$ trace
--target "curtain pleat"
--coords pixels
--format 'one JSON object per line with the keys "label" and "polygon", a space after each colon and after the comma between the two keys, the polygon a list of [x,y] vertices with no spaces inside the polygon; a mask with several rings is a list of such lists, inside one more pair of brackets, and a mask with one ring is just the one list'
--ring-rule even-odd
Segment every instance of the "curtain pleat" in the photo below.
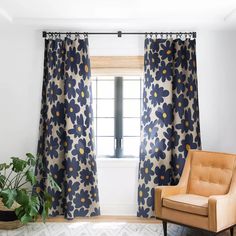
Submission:
{"label": "curtain pleat", "polygon": [[[46,189],[52,197],[52,207],[50,211],[50,216],[63,215],[68,219],[72,219],[77,216],[94,216],[100,214],[97,181],[97,175],[94,146],[93,118],[90,61],[88,51],[88,41],[87,37],[77,37],[74,39],[67,38],[63,39],[46,39],[45,44],[44,67],[40,123],[40,133],[38,145],[38,154],[39,158],[44,164],[46,171],[44,171],[37,166],[36,173],[38,181],[36,187],[38,193]],[[53,178],[62,188],[61,192],[51,188],[46,177],[48,173],[52,174]]]}
{"label": "curtain pleat", "polygon": [[189,149],[200,149],[201,145],[199,119],[198,92],[196,66],[196,58],[195,39],[161,39],[154,36],[147,36],[145,40],[145,53],[144,57],[145,75],[143,93],[143,107],[141,125],[141,141],[139,171],[138,202],[138,216],[147,217],[154,217],[154,187],[160,185],[173,185],[177,184],[182,173],[186,157]]}

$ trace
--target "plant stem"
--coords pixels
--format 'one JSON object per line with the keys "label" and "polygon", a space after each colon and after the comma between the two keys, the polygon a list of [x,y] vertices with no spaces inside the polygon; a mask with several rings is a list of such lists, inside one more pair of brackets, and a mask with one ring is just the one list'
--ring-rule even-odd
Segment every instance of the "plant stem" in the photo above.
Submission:
{"label": "plant stem", "polygon": [[[15,188],[18,186],[19,180],[21,177],[21,173],[19,173],[16,178],[15,180],[14,187]],[[23,176],[24,176],[24,175],[23,174]]]}
{"label": "plant stem", "polygon": [[31,169],[31,165],[26,171],[21,174],[23,174],[20,178],[21,173],[19,176],[20,177],[16,180],[15,184],[15,188],[18,187],[16,188],[20,187],[18,186],[22,180],[25,176],[25,175],[27,172],[28,171]]}
{"label": "plant stem", "polygon": [[[8,180],[6,180],[6,184],[7,184],[6,188],[12,188],[12,181]],[[7,183],[8,181],[8,185]]]}
{"label": "plant stem", "polygon": [[9,181],[8,187],[7,185],[7,188],[12,187],[12,182],[13,184],[14,179],[17,179],[15,178],[19,176],[17,175],[15,175],[11,180],[7,180]]}
{"label": "plant stem", "polygon": [[19,188],[26,184],[27,183],[29,182],[27,181],[25,181],[25,182],[18,186],[16,187]]}
{"label": "plant stem", "polygon": [[7,178],[6,179],[4,184],[2,190],[5,188],[7,180],[8,182],[9,180],[9,179],[13,171],[11,170]]}

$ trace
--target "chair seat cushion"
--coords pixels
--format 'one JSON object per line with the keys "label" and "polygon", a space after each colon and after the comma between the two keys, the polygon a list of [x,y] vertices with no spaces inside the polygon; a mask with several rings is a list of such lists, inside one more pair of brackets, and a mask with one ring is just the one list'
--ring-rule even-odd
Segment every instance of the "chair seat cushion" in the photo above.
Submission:
{"label": "chair seat cushion", "polygon": [[163,198],[163,200],[162,205],[165,207],[176,210],[204,216],[208,216],[208,197],[200,196],[201,195],[187,194],[179,194],[181,195],[176,195]]}

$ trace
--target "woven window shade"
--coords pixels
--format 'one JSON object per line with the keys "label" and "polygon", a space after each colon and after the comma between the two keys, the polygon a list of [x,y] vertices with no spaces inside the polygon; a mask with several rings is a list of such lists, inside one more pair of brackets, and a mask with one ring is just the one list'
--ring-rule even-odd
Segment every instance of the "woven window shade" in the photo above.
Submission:
{"label": "woven window shade", "polygon": [[106,75],[120,76],[129,75],[143,75],[144,60],[143,56],[92,56],[90,57],[91,63],[91,68],[92,74],[93,76]]}

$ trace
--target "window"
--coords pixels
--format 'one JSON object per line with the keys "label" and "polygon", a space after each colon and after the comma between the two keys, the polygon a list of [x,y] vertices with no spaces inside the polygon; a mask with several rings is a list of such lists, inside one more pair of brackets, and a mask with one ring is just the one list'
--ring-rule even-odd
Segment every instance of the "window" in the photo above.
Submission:
{"label": "window", "polygon": [[136,157],[139,155],[140,135],[140,119],[142,100],[142,78],[135,76],[98,76],[92,78],[93,101],[94,119],[95,137],[97,156],[116,157],[118,158],[123,157]]}

